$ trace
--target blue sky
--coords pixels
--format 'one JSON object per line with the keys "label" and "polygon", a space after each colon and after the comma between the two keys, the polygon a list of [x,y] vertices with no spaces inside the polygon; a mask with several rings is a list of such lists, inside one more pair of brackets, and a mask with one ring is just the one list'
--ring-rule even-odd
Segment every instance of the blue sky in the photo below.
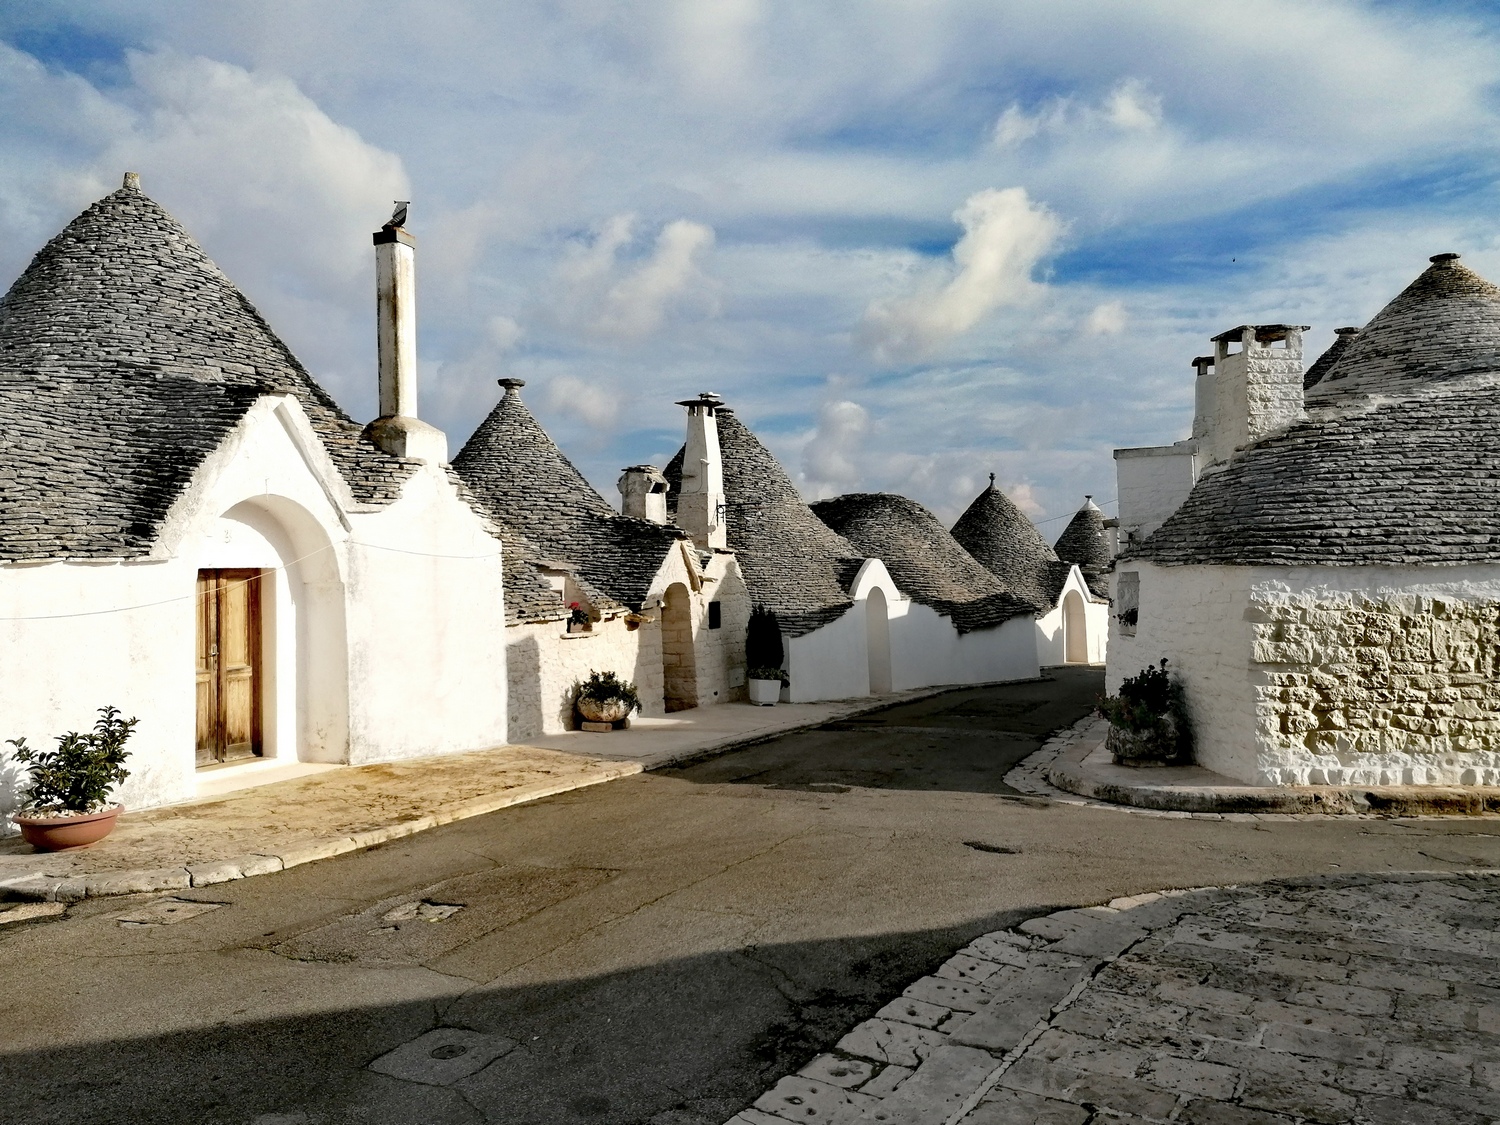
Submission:
{"label": "blue sky", "polygon": [[1191,361],[1210,335],[1241,322],[1311,323],[1313,351],[1340,325],[1363,323],[1442,250],[1499,280],[1500,14],[1485,4],[1142,0],[1134,3],[748,0],[548,3],[44,2],[0,10],[0,272],[8,282],[49,236],[130,169],[182,220],[356,419],[374,413],[373,260],[369,240],[396,198],[410,198],[419,256],[423,414],[448,431],[454,451],[497,398],[496,377],[522,376],[531,408],[607,497],[621,465],[667,458],[681,438],[677,399],[707,388],[721,392],[779,456],[810,498],[854,490],[904,491],[952,520],[992,472],[1053,535],[1085,495],[1114,496],[1112,447],[1176,440],[1190,425]]}

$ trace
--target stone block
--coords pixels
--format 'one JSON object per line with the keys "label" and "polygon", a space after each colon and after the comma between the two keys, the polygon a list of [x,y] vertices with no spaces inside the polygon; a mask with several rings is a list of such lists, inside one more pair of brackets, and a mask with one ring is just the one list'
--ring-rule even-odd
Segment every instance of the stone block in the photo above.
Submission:
{"label": "stone block", "polygon": [[983,1050],[949,1045],[937,1048],[893,1094],[878,1103],[878,1113],[867,1109],[858,1120],[874,1120],[886,1125],[927,1125],[935,1121],[944,1121],[974,1094],[999,1065],[999,1060]]}
{"label": "stone block", "polygon": [[963,1125],[1083,1125],[1090,1120],[1091,1111],[1078,1104],[1044,1097],[1030,1092],[1000,1088],[987,1095],[963,1120]]}
{"label": "stone block", "polygon": [[889,1063],[915,1068],[930,1051],[946,1041],[946,1036],[933,1030],[904,1023],[875,1018],[864,1022],[842,1038],[836,1045],[838,1051],[878,1062]]}
{"label": "stone block", "polygon": [[1074,968],[1049,968],[1028,970],[1004,984],[987,1007],[952,1027],[951,1035],[953,1043],[991,1050],[1008,1050],[1016,1046],[1080,982],[1090,974],[1086,965]]}
{"label": "stone block", "polygon": [[753,1108],[782,1119],[811,1124],[852,1121],[858,1113],[882,1103],[872,1097],[834,1085],[797,1076],[788,1076],[754,1102]]}

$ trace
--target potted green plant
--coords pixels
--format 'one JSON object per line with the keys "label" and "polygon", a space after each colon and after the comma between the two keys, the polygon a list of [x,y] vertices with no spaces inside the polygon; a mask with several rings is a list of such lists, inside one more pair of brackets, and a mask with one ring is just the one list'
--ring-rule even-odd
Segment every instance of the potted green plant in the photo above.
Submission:
{"label": "potted green plant", "polygon": [[1180,680],[1167,672],[1167,660],[1163,659],[1158,666],[1148,666],[1135,676],[1124,679],[1117,695],[1100,699],[1098,711],[1111,724],[1105,743],[1115,764],[1134,766],[1187,764],[1192,758],[1192,734],[1186,708],[1184,690]]}
{"label": "potted green plant", "polygon": [[588,722],[616,724],[626,720],[632,712],[641,709],[635,684],[620,679],[614,672],[591,671],[588,680],[574,683],[575,706],[582,717]]}
{"label": "potted green plant", "polygon": [[92,733],[69,732],[57,738],[57,748],[37,751],[29,747],[24,737],[8,741],[15,749],[15,759],[29,767],[22,807],[13,817],[27,843],[48,852],[87,845],[104,838],[113,828],[123,806],[110,802],[110,793],[130,772],[122,765],[128,754],[124,747],[139,720],[121,718],[116,707],[102,707]]}
{"label": "potted green plant", "polygon": [[790,681],[784,668],[784,644],[775,611],[762,606],[754,606],[748,621],[746,639],[746,657],[749,698],[753,705],[773,705],[778,702],[782,686]]}

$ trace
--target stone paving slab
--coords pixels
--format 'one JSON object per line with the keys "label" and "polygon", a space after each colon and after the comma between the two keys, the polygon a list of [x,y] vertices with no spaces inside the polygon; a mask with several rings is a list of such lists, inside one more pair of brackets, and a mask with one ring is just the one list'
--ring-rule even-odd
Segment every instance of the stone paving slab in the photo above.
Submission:
{"label": "stone paving slab", "polygon": [[1383,816],[1500,815],[1500,787],[1380,786],[1308,786],[1290,787],[1252,786],[1199,767],[1129,767],[1115,765],[1103,745],[1108,723],[1092,715],[1051,740],[1007,775],[1006,784],[1027,793],[1138,809],[1179,816],[1200,815],[1378,815]]}
{"label": "stone paving slab", "polygon": [[186,803],[126,813],[110,837],[85,849],[50,854],[36,852],[16,835],[0,839],[0,898],[69,901],[88,897],[186,889],[274,872],[408,836],[436,826],[653,769],[679,765],[774,737],[942,693],[945,687],[844,701],[760,707],[730,702],[661,718],[637,719],[630,729],[603,734],[572,732],[536,740],[534,744],[336,769]]}
{"label": "stone paving slab", "polygon": [[[896,1125],[1092,1125],[1168,1121],[1205,1125],[1500,1125],[1500,871],[1302,877],[1255,886],[1171,891],[1116,900],[1105,907],[1060,912],[979,938],[798,1072],[783,1080],[726,1125],[772,1125],[805,1121]],[[941,1006],[927,981],[972,981],[958,1005]]]}

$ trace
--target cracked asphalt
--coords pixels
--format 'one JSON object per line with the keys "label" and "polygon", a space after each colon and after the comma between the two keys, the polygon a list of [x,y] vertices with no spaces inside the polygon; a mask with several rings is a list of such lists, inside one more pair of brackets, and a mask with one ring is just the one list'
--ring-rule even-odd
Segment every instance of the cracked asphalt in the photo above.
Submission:
{"label": "cracked asphalt", "polygon": [[1083,668],[1036,683],[956,691],[859,720],[782,738],[685,769],[642,775],[468,820],[355,855],[179,895],[93,901],[0,929],[0,1118],[29,1121],[329,1123],[586,1122],[719,1125],[976,937],[1042,913],[1170,887],[1247,883],[1285,875],[1500,867],[1500,821],[1307,818],[1273,824],[1151,818],[1105,809],[1060,805],[1008,791],[1001,778],[1048,734],[1082,717],[1101,688],[1099,672]]}

